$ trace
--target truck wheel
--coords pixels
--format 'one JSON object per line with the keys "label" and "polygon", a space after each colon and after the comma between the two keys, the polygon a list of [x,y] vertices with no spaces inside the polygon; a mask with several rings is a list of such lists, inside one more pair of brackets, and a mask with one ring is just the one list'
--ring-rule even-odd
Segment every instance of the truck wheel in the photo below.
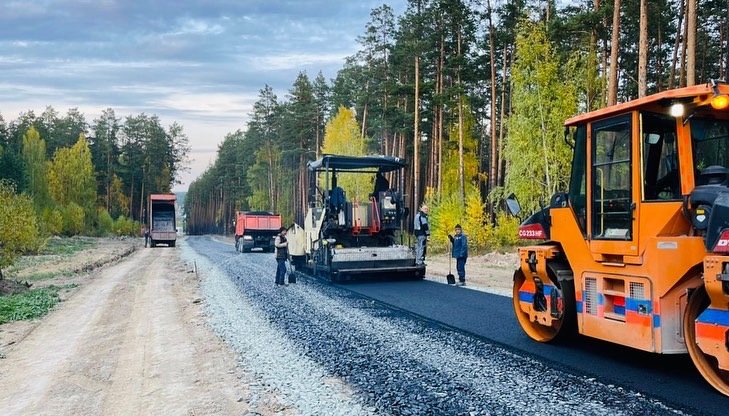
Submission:
{"label": "truck wheel", "polygon": [[175,247],[176,245],[176,241],[172,241],[169,245],[171,247]]}
{"label": "truck wheel", "polygon": [[695,326],[696,320],[701,313],[709,306],[710,302],[708,295],[704,286],[700,286],[692,293],[687,305],[684,315],[683,322],[683,330],[686,346],[690,356],[696,368],[703,377],[710,385],[723,394],[729,396],[729,371],[720,369],[715,357],[704,353],[696,342],[696,330]]}
{"label": "truck wheel", "polygon": [[[514,312],[521,327],[528,336],[538,342],[556,342],[561,341],[575,334],[576,330],[576,317],[574,284],[574,280],[563,280],[561,283],[561,288],[553,287],[557,291],[555,299],[562,304],[563,309],[560,318],[553,322],[552,326],[547,326],[531,320],[529,313],[525,312],[522,308],[520,297],[520,291],[527,279],[519,268],[514,274],[513,293],[512,297]],[[549,266],[547,268],[550,280],[556,281],[556,277]]]}
{"label": "truck wheel", "polygon": [[156,242],[153,240],[150,241],[150,246],[151,248],[155,248],[156,246]]}

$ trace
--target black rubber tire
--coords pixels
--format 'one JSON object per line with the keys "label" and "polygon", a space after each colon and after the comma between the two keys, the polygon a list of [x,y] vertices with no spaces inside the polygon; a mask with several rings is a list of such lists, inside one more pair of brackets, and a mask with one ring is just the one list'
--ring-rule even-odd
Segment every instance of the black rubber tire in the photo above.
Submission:
{"label": "black rubber tire", "polygon": [[[556,328],[544,326],[530,321],[528,316],[521,309],[519,298],[518,290],[522,283],[526,278],[519,268],[515,273],[512,300],[514,311],[518,322],[525,333],[531,338],[539,342],[552,343],[558,343],[573,338],[577,332],[577,323],[574,280],[562,280],[560,289],[564,305],[564,309],[559,326]],[[547,267],[548,272],[550,279],[557,279],[551,267]]]}
{"label": "black rubber tire", "polygon": [[724,395],[729,396],[729,372],[719,368],[715,357],[704,353],[696,343],[695,328],[695,319],[710,305],[710,300],[704,286],[702,285],[695,289],[690,297],[684,313],[683,326],[684,337],[689,354],[695,366],[704,379],[713,387]]}

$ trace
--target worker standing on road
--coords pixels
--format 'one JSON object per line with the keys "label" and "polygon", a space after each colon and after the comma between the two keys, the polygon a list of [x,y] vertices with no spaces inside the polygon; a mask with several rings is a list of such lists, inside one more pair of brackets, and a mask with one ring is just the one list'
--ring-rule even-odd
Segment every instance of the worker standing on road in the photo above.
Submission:
{"label": "worker standing on road", "polygon": [[454,236],[448,235],[449,238],[452,244],[452,249],[451,256],[456,259],[456,267],[460,285],[464,286],[466,281],[465,266],[468,255],[468,244],[467,237],[463,234],[461,225],[457,224],[454,228]]}
{"label": "worker standing on road", "polygon": [[275,281],[276,286],[280,286],[285,285],[286,265],[286,261],[288,257],[288,242],[286,238],[287,230],[284,226],[279,228],[279,233],[276,237],[274,243],[276,251],[275,255],[277,263],[277,267]]}
{"label": "worker standing on road", "polygon": [[416,265],[423,266],[425,265],[425,257],[427,249],[427,241],[430,235],[428,216],[429,209],[427,205],[423,204],[414,219],[414,233],[417,239],[416,244]]}

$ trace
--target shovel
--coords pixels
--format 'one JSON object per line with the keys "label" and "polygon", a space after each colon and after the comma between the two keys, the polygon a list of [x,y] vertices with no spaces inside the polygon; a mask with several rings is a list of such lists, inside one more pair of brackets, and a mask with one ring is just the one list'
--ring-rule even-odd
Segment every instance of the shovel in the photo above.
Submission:
{"label": "shovel", "polygon": [[455,277],[452,273],[451,267],[452,263],[452,257],[449,252],[449,272],[447,276],[446,275],[447,281],[448,285],[455,284]]}

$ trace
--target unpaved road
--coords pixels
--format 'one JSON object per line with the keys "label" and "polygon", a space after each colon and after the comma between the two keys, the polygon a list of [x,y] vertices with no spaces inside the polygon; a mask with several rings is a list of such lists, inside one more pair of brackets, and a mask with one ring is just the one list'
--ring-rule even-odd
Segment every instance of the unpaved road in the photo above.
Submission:
{"label": "unpaved road", "polygon": [[7,358],[0,360],[0,408],[3,415],[71,414],[75,415],[152,414],[160,415],[243,414],[247,411],[246,397],[247,389],[236,366],[235,357],[205,324],[197,288],[197,278],[180,261],[175,249],[159,248],[138,251],[121,262],[100,271],[72,297],[57,308],[21,341],[3,351]]}

